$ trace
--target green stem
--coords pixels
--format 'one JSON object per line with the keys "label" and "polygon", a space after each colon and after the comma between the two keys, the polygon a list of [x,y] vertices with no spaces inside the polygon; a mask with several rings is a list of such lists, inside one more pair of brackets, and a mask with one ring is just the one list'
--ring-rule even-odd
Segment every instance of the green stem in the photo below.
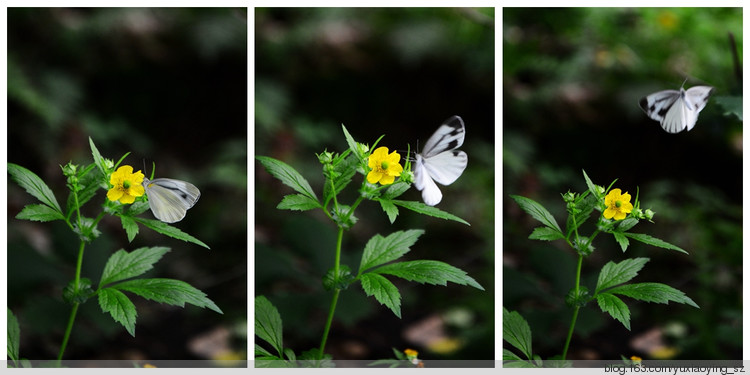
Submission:
{"label": "green stem", "polygon": [[[74,302],[60,349],[57,360],[58,364],[62,359],[65,350],[70,337],[77,312],[79,304],[78,302]],[[76,267],[74,282],[74,294],[78,294],[81,273],[85,242],[82,240],[79,249]]]}
{"label": "green stem", "polygon": [[[562,360],[565,360],[576,322],[580,306],[576,304],[565,343],[562,356]],[[582,267],[583,256],[579,254],[578,260],[576,276],[575,289],[575,300],[577,301],[579,295],[581,271]]]}
{"label": "green stem", "polygon": [[327,339],[330,329],[335,311],[340,290],[335,288],[327,319],[323,334],[319,351],[318,356],[318,360],[321,360],[323,356]]}
{"label": "green stem", "polygon": [[564,347],[562,357],[562,361],[566,360],[566,357],[569,346],[572,336],[576,322],[578,314],[580,307],[576,306],[574,309],[573,317],[572,318],[567,337]]}
{"label": "green stem", "polygon": [[[327,339],[329,333],[336,307],[338,298],[341,290],[335,286],[334,292],[324,330],[318,355],[318,359],[321,360],[323,356]],[[339,279],[339,273],[342,241],[344,229],[339,227],[337,239],[335,259],[334,270],[334,278]]]}
{"label": "green stem", "polygon": [[77,185],[76,185],[73,190],[73,194],[74,196],[77,215],[78,226],[79,230],[80,233],[83,234],[82,221],[81,222],[80,206],[77,191],[78,193],[78,189]]}
{"label": "green stem", "polygon": [[73,325],[77,312],[79,304],[74,302],[68,322],[63,340],[60,349],[57,360],[59,366],[65,350],[71,333]]}

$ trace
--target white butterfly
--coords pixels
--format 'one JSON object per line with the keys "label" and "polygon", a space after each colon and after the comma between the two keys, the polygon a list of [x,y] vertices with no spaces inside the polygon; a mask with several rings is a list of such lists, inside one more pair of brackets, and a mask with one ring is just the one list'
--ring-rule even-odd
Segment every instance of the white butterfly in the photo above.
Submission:
{"label": "white butterfly", "polygon": [[416,188],[422,192],[422,198],[426,205],[434,206],[442,200],[442,194],[435,182],[445,185],[453,183],[462,173],[467,166],[468,158],[466,153],[455,149],[463,144],[465,136],[464,121],[458,116],[452,116],[443,123],[425,144],[421,154],[416,154],[415,166],[413,170],[415,179],[414,184]]}
{"label": "white butterfly", "polygon": [[670,133],[677,133],[683,130],[691,130],[696,123],[699,113],[705,106],[709,97],[713,91],[713,87],[707,86],[695,86],[686,90],[681,87],[679,91],[675,90],[668,90],[660,91],[642,98],[639,103],[641,107],[650,118],[660,122],[663,129]]}
{"label": "white butterfly", "polygon": [[165,178],[159,178],[151,180],[145,177],[142,184],[147,194],[150,208],[155,217],[163,222],[170,223],[174,223],[183,219],[186,215],[187,210],[194,206],[200,196],[200,190],[192,184],[184,181]]}

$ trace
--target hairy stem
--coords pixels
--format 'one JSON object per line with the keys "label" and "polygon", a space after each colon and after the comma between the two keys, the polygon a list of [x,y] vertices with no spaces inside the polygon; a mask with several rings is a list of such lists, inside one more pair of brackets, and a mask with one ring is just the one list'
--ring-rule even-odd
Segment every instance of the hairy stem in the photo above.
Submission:
{"label": "hairy stem", "polygon": [[[329,311],[324,330],[318,355],[318,360],[322,359],[324,353],[325,347],[335,311],[338,299],[341,289],[335,288]],[[344,228],[339,227],[336,248],[334,270],[334,278],[338,279],[339,275],[341,248]]]}
{"label": "hairy stem", "polygon": [[[71,311],[65,332],[63,339],[57,359],[58,363],[62,360],[63,355],[70,337],[77,312],[79,306],[79,302],[74,302]],[[85,244],[82,240],[79,249],[76,267],[74,282],[74,293],[78,293],[79,288],[82,265]]]}
{"label": "hairy stem", "polygon": [[[571,321],[564,347],[562,356],[562,360],[565,360],[576,322],[580,306],[576,304]],[[575,297],[577,301],[579,295],[580,285],[580,279],[582,266],[583,256],[579,255],[576,274],[575,291]]]}

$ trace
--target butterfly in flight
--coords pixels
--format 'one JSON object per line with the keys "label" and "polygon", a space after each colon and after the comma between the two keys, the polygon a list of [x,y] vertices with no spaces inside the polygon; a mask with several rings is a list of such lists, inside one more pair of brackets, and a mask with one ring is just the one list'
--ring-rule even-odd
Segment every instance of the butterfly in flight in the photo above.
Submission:
{"label": "butterfly in flight", "polygon": [[714,88],[709,86],[695,86],[686,90],[681,87],[679,91],[675,90],[667,90],[656,92],[641,99],[639,105],[650,118],[654,120],[659,121],[663,129],[669,133],[677,133],[686,129],[689,131],[695,126],[699,113],[705,106]]}

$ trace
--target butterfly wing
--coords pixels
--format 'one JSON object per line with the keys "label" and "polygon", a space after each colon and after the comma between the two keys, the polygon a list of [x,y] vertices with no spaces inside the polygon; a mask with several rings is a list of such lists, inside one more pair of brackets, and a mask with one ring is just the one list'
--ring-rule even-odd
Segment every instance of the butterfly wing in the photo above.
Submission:
{"label": "butterfly wing", "polygon": [[427,205],[434,206],[442,200],[442,194],[435,181],[445,186],[453,183],[463,172],[467,166],[468,158],[466,152],[454,150],[463,144],[465,136],[465,129],[463,121],[459,116],[452,116],[444,122],[428,140],[425,144],[422,154],[417,154],[414,169],[415,179],[414,183],[416,188],[422,191],[423,200]]}
{"label": "butterfly wing", "polygon": [[417,154],[415,163],[414,172],[415,179],[414,182],[415,187],[422,192],[422,197],[426,205],[434,206],[440,202],[442,198],[442,193],[431,177],[425,165],[425,160],[421,155]]}
{"label": "butterfly wing", "polygon": [[639,102],[639,104],[643,111],[651,118],[662,123],[670,108],[672,108],[675,101],[680,98],[680,91],[672,90],[663,90],[665,91],[660,91],[642,98]]}
{"label": "butterfly wing", "polygon": [[455,149],[459,147],[463,144],[465,136],[465,129],[463,120],[458,116],[453,116],[443,122],[443,123],[428,140],[423,147],[422,156],[425,158],[429,158],[442,153],[446,151]]}
{"label": "butterfly wing", "polygon": [[707,86],[695,86],[687,90],[680,89],[680,91],[672,90],[666,90],[655,93],[641,99],[639,103],[644,112],[651,118],[659,122],[664,130],[670,133],[677,133],[683,130],[691,130],[697,121],[698,114],[705,106],[711,93],[713,92],[713,87]]}
{"label": "butterfly wing", "polygon": [[691,129],[698,117],[693,115],[692,111],[686,106],[682,95],[680,95],[668,109],[661,122],[662,128],[669,133],[677,133],[685,129],[692,120]]}
{"label": "butterfly wing", "polygon": [[168,223],[178,222],[184,218],[188,209],[194,206],[200,196],[200,190],[191,183],[183,181],[165,178],[160,178],[150,181],[145,178],[143,184],[149,199],[149,205],[155,217],[161,221]]}
{"label": "butterfly wing", "polygon": [[462,174],[466,167],[468,162],[468,157],[465,152],[458,150],[454,150],[450,151],[447,151],[429,158],[425,158],[423,162],[424,168],[433,180],[443,185],[448,185],[452,183]]}
{"label": "butterfly wing", "polygon": [[698,112],[702,110],[705,106],[710,96],[713,92],[715,88],[708,86],[695,86],[685,91],[685,99],[687,104],[693,109]]}
{"label": "butterfly wing", "polygon": [[715,88],[708,86],[694,86],[687,90],[684,95],[684,99],[686,107],[689,111],[687,126],[687,131],[691,130],[697,121],[698,114],[706,105],[710,96]]}

